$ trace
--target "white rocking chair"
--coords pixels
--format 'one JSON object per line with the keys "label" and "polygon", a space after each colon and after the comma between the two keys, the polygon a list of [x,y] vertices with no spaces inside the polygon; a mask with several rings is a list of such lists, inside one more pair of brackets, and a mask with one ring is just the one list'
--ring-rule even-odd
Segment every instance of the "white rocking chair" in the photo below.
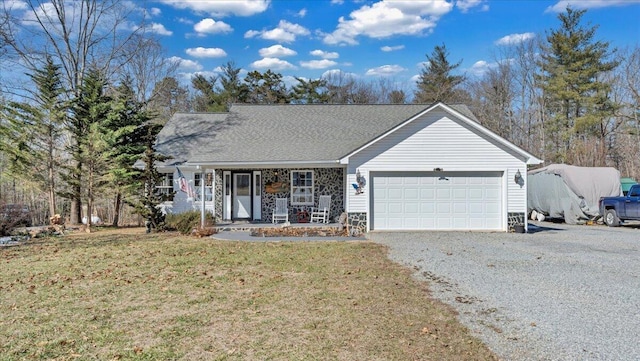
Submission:
{"label": "white rocking chair", "polygon": [[311,209],[310,216],[310,223],[317,222],[328,223],[329,219],[330,208],[331,200],[331,195],[323,195],[319,197],[318,206]]}
{"label": "white rocking chair", "polygon": [[290,221],[289,220],[289,213],[287,203],[288,199],[286,198],[277,198],[276,200],[276,204],[272,214],[272,223],[277,223],[277,221],[282,220],[286,222]]}

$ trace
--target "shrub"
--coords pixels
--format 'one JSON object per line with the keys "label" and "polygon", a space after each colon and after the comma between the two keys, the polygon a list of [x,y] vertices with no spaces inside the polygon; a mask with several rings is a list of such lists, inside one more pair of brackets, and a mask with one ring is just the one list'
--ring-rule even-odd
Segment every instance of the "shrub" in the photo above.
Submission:
{"label": "shrub", "polygon": [[[198,231],[200,228],[200,222],[201,218],[200,211],[190,211],[186,212],[177,214],[168,214],[166,217],[166,224],[167,228],[176,230],[182,234],[191,234],[195,231]],[[207,212],[205,215],[205,226],[212,227],[214,224],[213,216]]]}

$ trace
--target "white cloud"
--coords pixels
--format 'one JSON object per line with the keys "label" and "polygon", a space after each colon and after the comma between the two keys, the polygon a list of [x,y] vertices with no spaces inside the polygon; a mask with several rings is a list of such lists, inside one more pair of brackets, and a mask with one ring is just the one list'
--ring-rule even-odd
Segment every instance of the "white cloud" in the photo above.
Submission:
{"label": "white cloud", "polygon": [[216,21],[210,18],[206,18],[194,25],[194,29],[198,34],[202,35],[207,34],[228,33],[234,30],[231,27],[231,26],[221,21]]}
{"label": "white cloud", "polygon": [[244,38],[252,38],[260,34],[261,32],[254,30],[250,30],[246,32],[245,31]]}
{"label": "white cloud", "polygon": [[367,36],[373,38],[384,38],[396,35],[419,35],[431,32],[436,25],[437,20],[443,15],[451,11],[453,5],[445,0],[419,1],[396,1],[384,0],[373,4],[372,6],[365,5],[349,14],[350,20],[340,16],[338,27],[330,34],[325,34],[323,41],[327,44],[355,45],[359,42],[355,39],[359,36]]}
{"label": "white cloud", "polygon": [[163,24],[155,23],[151,23],[149,27],[147,29],[154,33],[161,35],[168,36],[170,36],[174,33],[171,31],[166,29]]}
{"label": "white cloud", "polygon": [[554,5],[547,8],[545,12],[553,12],[560,13],[565,12],[567,7],[571,7],[573,9],[586,9],[599,8],[619,6],[624,6],[636,4],[640,3],[640,0],[591,0],[587,1],[583,0],[561,0]]}
{"label": "white cloud", "polygon": [[264,12],[268,7],[270,3],[270,0],[218,0],[214,1],[192,0],[159,0],[163,3],[179,9],[189,9],[201,13],[207,13],[215,17],[219,17],[231,15],[242,16],[249,16]]}
{"label": "white cloud", "polygon": [[257,30],[250,30],[245,33],[245,38],[250,38],[258,36],[262,39],[288,43],[295,41],[297,36],[306,36],[310,34],[309,30],[300,25],[291,23],[285,20],[281,20],[276,28],[269,30],[255,31]]}
{"label": "white cloud", "polygon": [[378,67],[367,70],[366,74],[364,75],[371,76],[390,76],[406,70],[406,69],[398,65],[385,65]]}
{"label": "white cloud", "polygon": [[326,71],[322,74],[321,78],[333,78],[354,79],[358,78],[358,74],[345,72],[339,69],[332,69]]}
{"label": "white cloud", "polygon": [[219,48],[210,48],[198,47],[196,48],[190,48],[186,49],[186,53],[192,57],[203,58],[215,58],[224,57],[228,55],[223,49]]}
{"label": "white cloud", "polygon": [[157,16],[161,15],[161,9],[154,7],[153,7],[149,9],[149,13],[153,16]]}
{"label": "white cloud", "polygon": [[191,72],[198,71],[202,70],[203,66],[196,61],[181,58],[176,56],[174,56],[168,59],[171,60],[169,61],[178,63],[178,70],[184,72]]}
{"label": "white cloud", "polygon": [[27,4],[25,1],[19,0],[4,0],[3,3],[4,8],[8,10],[24,10],[28,8]]}
{"label": "white cloud", "polygon": [[278,44],[267,48],[263,48],[259,50],[259,55],[265,58],[269,58],[269,57],[273,58],[297,55],[297,52],[291,49],[282,46]]}
{"label": "white cloud", "polygon": [[528,32],[527,33],[513,34],[508,35],[501,38],[494,43],[497,45],[515,45],[526,41],[532,39],[536,36],[534,33]]}
{"label": "white cloud", "polygon": [[469,70],[467,71],[475,76],[481,76],[487,72],[489,70],[498,66],[498,64],[496,63],[489,63],[483,60],[480,60],[473,64],[471,68],[467,69]]}
{"label": "white cloud", "polygon": [[301,9],[297,14],[297,16],[303,18],[305,17],[307,13],[307,9],[305,8]]}
{"label": "white cloud", "polygon": [[322,50],[317,49],[310,52],[311,55],[323,58],[324,59],[335,59],[339,57],[339,54],[336,52],[326,52]]}
{"label": "white cloud", "polygon": [[264,58],[254,62],[250,64],[250,67],[256,69],[270,69],[276,71],[293,69],[297,69],[297,67],[290,63],[286,61],[276,58]]}
{"label": "white cloud", "polygon": [[403,49],[406,47],[403,45],[399,45],[397,46],[385,46],[381,47],[381,50],[385,52],[389,52]]}
{"label": "white cloud", "polygon": [[486,0],[460,0],[456,1],[456,6],[462,13],[466,13],[471,9],[475,7],[480,7],[481,12],[482,11],[487,11],[489,10],[489,6],[486,2]]}
{"label": "white cloud", "polygon": [[344,3],[344,0],[331,0],[331,4],[338,4],[340,5]]}
{"label": "white cloud", "polygon": [[325,69],[337,65],[337,62],[327,59],[323,59],[321,60],[301,61],[300,64],[303,68],[312,69]]}
{"label": "white cloud", "polygon": [[419,80],[420,82],[421,76],[420,74],[417,74],[413,76],[409,79],[410,82],[414,84],[418,82]]}
{"label": "white cloud", "polygon": [[[170,36],[174,33],[171,31],[166,29],[163,24],[155,23],[149,23],[151,24],[146,24],[143,30],[147,32],[154,33],[160,35],[166,36]],[[134,31],[141,28],[137,26],[133,26]]]}

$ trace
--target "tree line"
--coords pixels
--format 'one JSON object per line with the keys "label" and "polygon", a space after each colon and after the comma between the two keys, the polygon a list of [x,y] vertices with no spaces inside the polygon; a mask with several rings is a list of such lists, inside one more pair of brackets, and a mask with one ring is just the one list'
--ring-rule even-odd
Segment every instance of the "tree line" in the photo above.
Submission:
{"label": "tree line", "polygon": [[[162,124],[176,112],[226,112],[233,103],[270,104],[315,104],[430,103],[439,102],[468,104],[479,122],[501,136],[551,163],[565,163],[583,166],[614,166],[627,176],[640,177],[638,154],[640,149],[640,49],[612,49],[610,43],[597,39],[597,25],[584,24],[585,10],[568,9],[558,16],[559,25],[540,37],[517,44],[496,55],[495,63],[479,76],[460,74],[461,60],[451,61],[445,44],[436,45],[427,57],[416,84],[399,84],[389,77],[368,81],[340,72],[334,72],[318,79],[295,78],[296,84],[287,87],[282,74],[272,71],[252,71],[241,77],[242,69],[232,61],[226,62],[216,76],[194,75],[188,85],[181,84],[176,74],[177,64],[166,57],[160,43],[144,30],[144,18],[135,30],[123,31],[122,24],[132,17],[126,1],[116,0],[50,1],[56,11],[42,12],[40,0],[26,1],[33,15],[34,23],[26,24],[5,7],[0,16],[0,54],[4,61],[14,61],[27,69],[29,81],[4,90],[0,115],[0,203],[28,203],[45,215],[64,213],[74,225],[80,221],[83,205],[89,215],[98,203],[101,209],[109,209],[109,221],[118,226],[125,204],[132,206],[147,219],[156,219],[149,213],[162,198],[149,192],[158,176],[151,167],[135,168],[133,163],[140,160],[149,165],[162,158],[153,152],[153,141]],[[82,21],[74,21],[66,12],[71,6]],[[28,42],[25,33],[38,38],[40,42]]]}

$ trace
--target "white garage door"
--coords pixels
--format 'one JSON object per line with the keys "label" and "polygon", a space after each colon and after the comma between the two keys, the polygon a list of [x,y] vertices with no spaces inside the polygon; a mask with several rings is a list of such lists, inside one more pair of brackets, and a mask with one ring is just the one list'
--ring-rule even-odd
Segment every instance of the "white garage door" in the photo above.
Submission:
{"label": "white garage door", "polygon": [[502,230],[502,172],[461,172],[439,173],[432,172],[416,173],[411,172],[393,173],[372,173],[372,228],[376,230]]}

